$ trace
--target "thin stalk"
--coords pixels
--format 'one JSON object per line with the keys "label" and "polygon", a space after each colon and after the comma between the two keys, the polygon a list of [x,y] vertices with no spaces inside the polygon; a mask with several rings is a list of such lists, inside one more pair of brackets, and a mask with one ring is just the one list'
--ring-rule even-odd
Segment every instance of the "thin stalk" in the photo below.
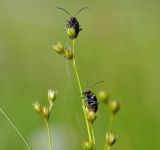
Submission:
{"label": "thin stalk", "polygon": [[[114,119],[114,114],[112,112],[110,119],[107,133],[105,134],[109,134],[112,130],[113,123]],[[104,150],[110,150],[111,148],[107,143],[107,138],[105,142]]]}
{"label": "thin stalk", "polygon": [[112,131],[112,129],[114,118],[114,114],[112,112],[110,119],[108,129],[108,133]]}
{"label": "thin stalk", "polygon": [[92,134],[93,143],[95,146],[95,138],[93,125],[94,124],[90,123],[91,132]]}
{"label": "thin stalk", "polygon": [[[84,101],[82,88],[79,75],[76,64],[75,59],[73,56],[73,61],[72,59],[74,69],[75,71],[76,76],[78,83],[80,93],[82,100],[82,106],[84,115],[87,128],[88,136],[90,142],[92,142],[91,133],[88,120],[87,121],[87,116],[86,109]],[[75,50],[74,49],[75,45],[75,41],[74,39],[72,45],[73,43],[73,54],[75,54]]]}
{"label": "thin stalk", "polygon": [[28,148],[30,150],[32,150],[31,146],[29,144],[26,139],[19,130],[16,126],[11,120],[8,116],[2,109],[1,107],[0,110],[1,112],[9,122],[11,125],[19,135],[24,142]]}
{"label": "thin stalk", "polygon": [[51,137],[50,130],[48,120],[44,118],[46,127],[47,128],[48,136],[48,140],[49,150],[53,150],[52,149]]}

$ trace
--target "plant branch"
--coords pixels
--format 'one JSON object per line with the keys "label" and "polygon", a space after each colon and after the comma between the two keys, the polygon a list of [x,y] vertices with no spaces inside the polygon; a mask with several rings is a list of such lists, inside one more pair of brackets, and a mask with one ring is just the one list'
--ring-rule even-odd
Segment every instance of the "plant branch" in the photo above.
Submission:
{"label": "plant branch", "polygon": [[[82,107],[84,115],[87,128],[88,136],[90,142],[92,142],[91,133],[88,120],[87,119],[86,107],[84,101],[82,88],[79,75],[76,64],[74,56],[72,61],[73,63],[73,65],[75,72],[78,83],[79,88],[81,97],[82,99]],[[72,45],[73,43],[73,55],[75,52],[74,48],[75,46],[75,41],[74,39]]]}

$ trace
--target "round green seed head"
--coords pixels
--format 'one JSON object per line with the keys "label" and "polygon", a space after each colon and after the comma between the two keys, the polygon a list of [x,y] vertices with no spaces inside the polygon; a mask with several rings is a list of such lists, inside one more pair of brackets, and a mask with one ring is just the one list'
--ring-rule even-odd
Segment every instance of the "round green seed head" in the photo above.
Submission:
{"label": "round green seed head", "polygon": [[111,146],[116,142],[116,138],[114,134],[112,133],[107,133],[106,136],[107,143],[110,147]]}
{"label": "round green seed head", "polygon": [[73,58],[73,53],[71,49],[65,49],[64,57],[69,60],[72,60]]}
{"label": "round green seed head", "polygon": [[93,123],[95,121],[96,117],[97,117],[95,112],[90,110],[87,112],[87,118],[89,122]]}
{"label": "round green seed head", "polygon": [[109,95],[107,92],[102,90],[103,91],[99,91],[97,94],[97,96],[98,100],[99,100],[105,103],[108,103]]}
{"label": "round green seed head", "polygon": [[76,37],[76,33],[74,28],[72,27],[66,29],[67,34],[70,39],[75,39]]}
{"label": "round green seed head", "polygon": [[92,150],[93,146],[93,145],[90,141],[86,140],[83,144],[83,149],[86,150]]}
{"label": "round green seed head", "polygon": [[109,103],[109,107],[112,113],[116,114],[119,110],[120,109],[120,105],[118,101],[114,100],[113,100]]}

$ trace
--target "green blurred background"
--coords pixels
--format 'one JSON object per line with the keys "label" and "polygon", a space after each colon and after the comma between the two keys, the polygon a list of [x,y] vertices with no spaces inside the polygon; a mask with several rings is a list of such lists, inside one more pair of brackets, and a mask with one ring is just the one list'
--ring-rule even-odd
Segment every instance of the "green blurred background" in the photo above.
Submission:
{"label": "green blurred background", "polygon": [[[78,92],[78,87],[73,70],[62,57],[56,54],[53,50],[51,46],[55,41],[60,40],[65,46],[69,44],[64,28],[70,16],[61,11],[53,9],[56,6],[63,7],[73,14],[82,7],[87,6],[91,8],[82,12],[77,16],[83,29],[80,33],[76,43],[76,57],[83,86],[85,88],[88,80],[90,85],[103,79],[106,82],[94,88],[94,93],[104,88],[110,95],[111,99],[116,99],[120,101],[121,105],[121,111],[117,116],[114,123],[114,131],[118,138],[117,143],[113,146],[113,150],[159,150],[160,128],[160,55],[160,8],[160,2],[156,0],[83,0],[79,1],[67,0],[0,0],[0,106],[9,115],[31,144],[34,150],[42,150],[47,149],[47,133],[44,127],[44,122],[33,110],[31,105],[34,100],[38,100],[43,105],[47,105],[47,92],[48,88],[55,88],[59,91],[59,95],[55,102],[54,109],[51,116],[51,123],[53,138],[54,150],[80,150],[82,141],[87,138],[86,128],[82,111],[80,98]],[[0,150],[27,150],[26,146],[2,114],[0,114]],[[98,116],[94,126],[95,126],[96,141],[98,150],[103,149],[106,129],[108,124],[109,116],[105,106],[101,104],[99,107]]]}

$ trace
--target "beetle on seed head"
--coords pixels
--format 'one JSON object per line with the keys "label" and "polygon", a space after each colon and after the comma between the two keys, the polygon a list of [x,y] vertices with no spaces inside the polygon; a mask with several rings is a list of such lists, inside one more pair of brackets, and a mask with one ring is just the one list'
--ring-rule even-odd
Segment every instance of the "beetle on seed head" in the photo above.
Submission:
{"label": "beetle on seed head", "polygon": [[[67,26],[66,24],[66,28],[65,28],[68,35],[70,39],[76,39],[79,33],[82,29],[81,27],[80,29],[80,25],[77,19],[75,18],[77,17],[73,17],[68,11],[63,8],[59,7],[56,7],[56,9],[61,9],[62,10],[70,16],[70,21],[69,19]],[[90,9],[88,7],[84,7],[80,9],[76,14],[76,15],[80,13],[81,11],[85,9]]]}
{"label": "beetle on seed head", "polygon": [[[98,104],[100,103],[98,103],[96,95],[90,90],[85,90],[83,93],[83,94],[85,97],[87,101],[87,109],[90,111],[94,111],[96,113],[98,109]],[[100,83],[104,82],[105,81],[100,81],[98,82],[97,82],[90,87],[91,88]]]}

